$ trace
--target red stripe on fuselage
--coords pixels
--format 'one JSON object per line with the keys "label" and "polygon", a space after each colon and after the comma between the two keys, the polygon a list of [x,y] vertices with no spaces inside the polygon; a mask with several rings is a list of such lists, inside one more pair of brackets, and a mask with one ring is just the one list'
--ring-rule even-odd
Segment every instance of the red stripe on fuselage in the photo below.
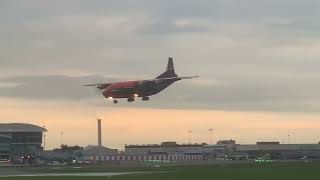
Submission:
{"label": "red stripe on fuselage", "polygon": [[[103,94],[105,97],[122,98],[127,98],[132,96],[132,93],[114,93],[118,90],[127,89],[125,88],[130,89],[130,88],[134,89],[137,88],[139,84],[139,81],[125,81],[127,82],[122,82],[114,83],[108,87],[104,90]],[[114,90],[115,92],[113,92]]]}

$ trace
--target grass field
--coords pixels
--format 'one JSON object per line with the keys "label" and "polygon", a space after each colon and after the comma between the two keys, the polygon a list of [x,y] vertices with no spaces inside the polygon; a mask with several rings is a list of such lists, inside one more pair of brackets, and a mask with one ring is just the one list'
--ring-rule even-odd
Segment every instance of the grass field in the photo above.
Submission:
{"label": "grass field", "polygon": [[[186,166],[182,167],[173,167],[153,169],[159,171],[168,171],[166,172],[156,172],[149,174],[140,174],[123,176],[105,177],[14,177],[2,178],[8,180],[74,180],[104,180],[108,179],[119,180],[185,180],[306,180],[320,180],[320,162],[312,162],[306,163],[300,162],[302,163],[281,163],[259,164],[243,164],[221,165]],[[98,168],[100,172],[104,171],[102,167]],[[105,169],[105,171],[110,171],[110,169]],[[148,167],[147,171],[152,170]],[[88,168],[85,172],[89,172]]]}

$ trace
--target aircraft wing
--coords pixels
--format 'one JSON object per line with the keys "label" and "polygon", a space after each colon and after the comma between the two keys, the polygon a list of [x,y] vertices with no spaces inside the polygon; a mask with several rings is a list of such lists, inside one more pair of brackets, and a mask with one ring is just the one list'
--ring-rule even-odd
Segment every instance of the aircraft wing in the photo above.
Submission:
{"label": "aircraft wing", "polygon": [[83,85],[86,86],[94,86],[107,85],[113,85],[110,83],[96,83],[98,84],[93,84]]}
{"label": "aircraft wing", "polygon": [[101,90],[105,89],[106,88],[111,85],[113,84],[111,83],[99,83],[97,84],[93,84],[83,85],[86,86],[94,86]]}
{"label": "aircraft wing", "polygon": [[[191,79],[199,77],[200,76],[181,76],[179,77],[174,77],[162,78],[156,79],[142,80],[145,81],[153,81],[170,80],[178,80],[187,79]],[[93,84],[83,85],[86,86],[94,86],[101,90],[106,88],[113,84],[114,83],[96,83],[98,84]],[[124,87],[123,88],[117,89],[115,90],[120,91],[133,91],[133,88],[129,87],[128,88]]]}
{"label": "aircraft wing", "polygon": [[[135,89],[134,87],[122,87],[114,89],[111,91],[114,93],[132,93],[136,90]],[[83,85],[86,86],[94,86],[101,90],[102,90],[113,84],[114,83],[99,83],[97,84],[93,84]]]}

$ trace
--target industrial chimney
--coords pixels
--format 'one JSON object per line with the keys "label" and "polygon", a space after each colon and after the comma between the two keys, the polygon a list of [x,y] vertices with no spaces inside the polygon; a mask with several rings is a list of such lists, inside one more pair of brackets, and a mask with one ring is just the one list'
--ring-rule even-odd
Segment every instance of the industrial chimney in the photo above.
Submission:
{"label": "industrial chimney", "polygon": [[98,146],[101,147],[102,145],[101,129],[101,119],[98,119]]}

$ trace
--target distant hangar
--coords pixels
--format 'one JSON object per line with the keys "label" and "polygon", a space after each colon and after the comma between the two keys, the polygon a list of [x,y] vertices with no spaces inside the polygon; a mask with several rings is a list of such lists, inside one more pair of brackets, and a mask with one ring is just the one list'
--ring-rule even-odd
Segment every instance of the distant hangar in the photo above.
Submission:
{"label": "distant hangar", "polygon": [[34,157],[38,156],[42,150],[42,141],[43,133],[47,131],[45,128],[38,126],[30,124],[20,123],[7,123],[3,124],[0,124],[0,160],[21,161],[29,161]]}

